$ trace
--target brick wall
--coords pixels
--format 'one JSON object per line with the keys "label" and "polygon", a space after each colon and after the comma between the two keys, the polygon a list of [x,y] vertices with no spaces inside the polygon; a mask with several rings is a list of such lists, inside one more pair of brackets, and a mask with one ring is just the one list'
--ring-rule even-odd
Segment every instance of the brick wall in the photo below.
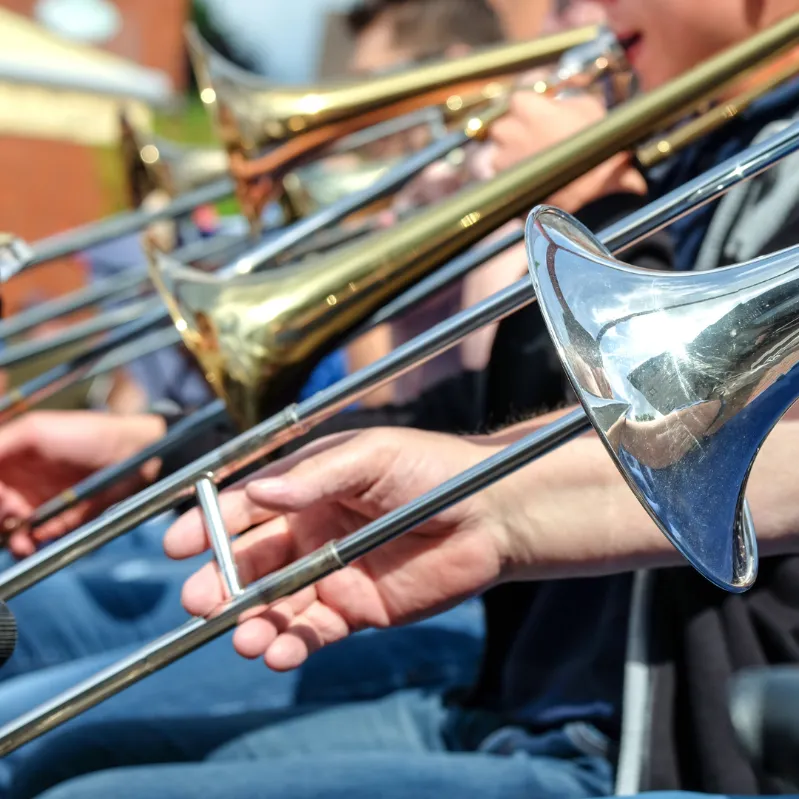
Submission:
{"label": "brick wall", "polygon": [[[30,241],[89,222],[110,212],[119,198],[111,196],[103,181],[100,155],[93,149],[61,141],[12,138],[0,135],[0,230],[10,231]],[[182,27],[189,5],[188,0],[114,0],[126,20],[124,28],[106,49],[141,64],[164,70],[180,88],[185,83]],[[9,314],[36,298],[51,297],[73,289],[84,282],[84,269],[74,258],[38,267],[25,276],[16,278],[3,288],[4,311]],[[12,11],[31,17],[36,0],[0,0],[0,4]]]}
{"label": "brick wall", "polygon": [[[98,174],[97,156],[91,149],[64,142],[0,137],[0,174],[4,175],[0,192],[0,227],[30,241],[79,225],[100,216],[108,204]],[[3,288],[5,311],[10,314],[39,297],[52,296],[74,289],[83,283],[84,271],[73,258],[38,267],[16,278]]]}

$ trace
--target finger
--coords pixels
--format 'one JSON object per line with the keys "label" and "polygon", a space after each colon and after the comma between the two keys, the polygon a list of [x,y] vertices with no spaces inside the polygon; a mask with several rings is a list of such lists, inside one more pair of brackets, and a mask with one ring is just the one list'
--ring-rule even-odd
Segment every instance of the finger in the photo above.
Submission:
{"label": "finger", "polygon": [[242,614],[239,620],[239,625],[233,636],[234,647],[238,653],[251,660],[263,656],[267,649],[278,636],[287,629],[293,619],[315,600],[316,592],[312,586],[288,598],[278,601],[272,608],[261,607],[256,614]]}
{"label": "finger", "polygon": [[278,459],[271,462],[262,468],[240,479],[226,490],[228,492],[236,489],[243,488],[253,482],[285,474],[300,462],[310,456],[343,444],[362,433],[357,430],[346,430],[338,433],[333,433],[317,438],[294,451]]}
{"label": "finger", "polygon": [[[179,518],[165,533],[163,544],[166,554],[173,559],[183,559],[195,556],[209,549],[209,542],[202,510],[196,506]],[[274,517],[275,513],[262,504],[254,502],[247,494],[243,487],[223,491],[219,496],[220,508],[225,527],[230,536],[235,536],[258,524],[263,523]]]}
{"label": "finger", "polygon": [[332,446],[302,449],[287,458],[282,468],[248,484],[245,491],[254,502],[284,513],[301,510],[319,502],[358,496],[366,492],[382,475],[385,465],[396,453],[392,437],[383,439],[377,429],[345,438],[337,436],[338,441]]}
{"label": "finger", "polygon": [[20,529],[11,534],[8,540],[8,550],[17,558],[23,558],[28,557],[34,554],[36,550],[35,546],[28,532]]}
{"label": "finger", "polygon": [[40,543],[59,538],[74,530],[88,520],[94,518],[110,504],[91,500],[87,500],[67,510],[59,515],[36,527],[33,533],[34,539]]}
{"label": "finger", "polygon": [[293,618],[285,632],[281,633],[267,649],[264,658],[267,666],[276,671],[285,671],[297,668],[305,662],[309,656],[323,647],[341,640],[349,635],[351,631],[344,618],[334,610],[320,601],[315,601],[304,611]]}
{"label": "finger", "polygon": [[[232,548],[241,584],[246,586],[263,575],[268,574],[286,564],[292,555],[293,543],[285,520],[280,518],[256,528],[246,535],[233,542]],[[190,614],[197,616],[207,616],[225,600],[226,596],[216,563],[211,561],[186,580],[183,587],[181,599],[184,607]]]}
{"label": "finger", "polygon": [[534,152],[534,148],[531,144],[530,133],[524,124],[515,118],[507,118],[500,121],[504,124],[495,126],[492,139],[495,146],[493,157],[492,167],[495,172],[501,172],[513,165],[526,156],[530,155]]}
{"label": "finger", "polygon": [[234,634],[233,643],[237,652],[244,657],[251,659],[263,656],[267,666],[276,671],[287,671],[298,667],[312,654],[324,646],[342,639],[350,634],[350,628],[340,614],[317,599],[315,589],[310,587],[264,611],[256,618],[252,618],[241,624]]}
{"label": "finger", "polygon": [[0,529],[10,535],[8,545],[14,555],[18,557],[27,557],[35,552],[35,545],[32,540],[30,527],[26,521],[30,516],[33,510],[30,504],[17,492],[0,485]]}
{"label": "finger", "polygon": [[[349,441],[358,431],[347,431],[314,441],[294,453],[269,465],[220,494],[220,506],[226,529],[231,536],[237,535],[256,525],[274,518],[275,510],[266,503],[258,500],[257,495],[251,495],[246,488],[254,482],[279,477],[299,463],[307,456],[326,451]],[[164,537],[164,548],[167,555],[175,559],[182,559],[195,556],[207,550],[209,543],[202,514],[199,508],[194,508],[179,518],[167,531]]]}

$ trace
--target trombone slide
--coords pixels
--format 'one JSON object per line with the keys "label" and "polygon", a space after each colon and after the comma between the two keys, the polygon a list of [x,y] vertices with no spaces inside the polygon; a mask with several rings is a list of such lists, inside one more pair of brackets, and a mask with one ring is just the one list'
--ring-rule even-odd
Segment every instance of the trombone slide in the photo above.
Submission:
{"label": "trombone slide", "polygon": [[[171,476],[112,508],[103,515],[0,574],[0,599],[9,599],[53,573],[128,531],[151,516],[169,509],[191,493],[193,483],[212,470],[220,481],[252,464],[392,379],[452,346],[480,327],[495,322],[535,300],[528,281],[521,280],[477,305],[459,313],[371,365],[298,405],[292,405]],[[782,131],[692,180],[604,231],[598,237],[612,252],[622,252],[637,242],[705,204],[721,197],[736,185],[761,173],[799,148],[799,124],[799,120]],[[519,243],[524,237],[520,231],[503,237],[491,254]],[[484,247],[469,254],[478,260]]]}
{"label": "trombone slide", "polygon": [[[485,325],[526,305],[534,299],[529,283],[521,281],[472,309],[467,309],[362,371],[299,406],[293,406],[143,493],[142,499],[130,498],[120,514],[119,506],[106,514],[105,525],[99,519],[50,547],[57,550],[49,563],[37,553],[33,570],[17,568],[16,581],[3,579],[0,596],[8,597],[98,547],[190,493],[192,485],[212,471],[218,481],[278,446],[274,437],[282,436],[280,443],[313,427],[313,413],[308,404],[315,400],[317,422],[350,404],[354,399],[379,385],[380,375],[388,380],[392,359],[397,373],[414,365],[412,358],[426,352],[429,357],[442,350],[448,340],[456,341],[480,327],[474,315],[482,310]],[[341,552],[327,547],[248,587],[217,614],[207,619],[197,618],[0,729],[0,754],[7,754],[224,633],[234,625],[243,609],[269,600],[268,590],[274,590],[277,573],[284,582],[280,589],[293,591],[301,587],[299,568],[305,569],[305,579],[319,579],[337,568],[342,559]],[[748,151],[744,157],[736,156],[609,229],[601,237],[609,248],[623,249],[729,190],[794,151],[799,143],[799,121]],[[582,409],[562,418],[554,432],[565,439],[591,427]],[[531,446],[532,451],[502,450],[507,459],[532,457],[550,442],[533,438],[519,442],[519,447]],[[491,470],[504,468],[495,461],[489,465]],[[496,307],[501,298],[508,304],[503,308]],[[373,381],[363,380],[366,372]],[[514,235],[505,238],[515,243]],[[307,409],[303,419],[302,405]]]}

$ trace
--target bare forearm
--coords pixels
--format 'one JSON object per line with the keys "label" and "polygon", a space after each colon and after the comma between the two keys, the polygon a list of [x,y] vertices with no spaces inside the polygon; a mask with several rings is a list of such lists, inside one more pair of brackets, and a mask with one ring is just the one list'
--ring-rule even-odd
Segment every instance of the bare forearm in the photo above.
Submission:
{"label": "bare forearm", "polygon": [[[683,564],[684,560],[660,531],[634,496],[599,440],[592,434],[562,447],[508,478],[503,490],[507,513],[510,552],[506,572],[508,579],[534,579],[594,575]],[[799,422],[783,421],[775,429],[760,452],[747,487],[747,494],[754,516],[761,555],[765,556],[799,551],[799,498],[796,487],[799,476],[796,454],[799,449]],[[516,437],[530,431],[537,420],[513,428]]]}

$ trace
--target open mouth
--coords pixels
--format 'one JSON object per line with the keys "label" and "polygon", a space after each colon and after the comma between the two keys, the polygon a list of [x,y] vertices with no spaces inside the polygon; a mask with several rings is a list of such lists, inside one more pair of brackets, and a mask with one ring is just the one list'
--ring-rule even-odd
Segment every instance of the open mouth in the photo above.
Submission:
{"label": "open mouth", "polygon": [[634,64],[636,58],[643,40],[643,37],[641,33],[636,32],[634,33],[626,34],[619,37],[619,43],[631,64]]}

